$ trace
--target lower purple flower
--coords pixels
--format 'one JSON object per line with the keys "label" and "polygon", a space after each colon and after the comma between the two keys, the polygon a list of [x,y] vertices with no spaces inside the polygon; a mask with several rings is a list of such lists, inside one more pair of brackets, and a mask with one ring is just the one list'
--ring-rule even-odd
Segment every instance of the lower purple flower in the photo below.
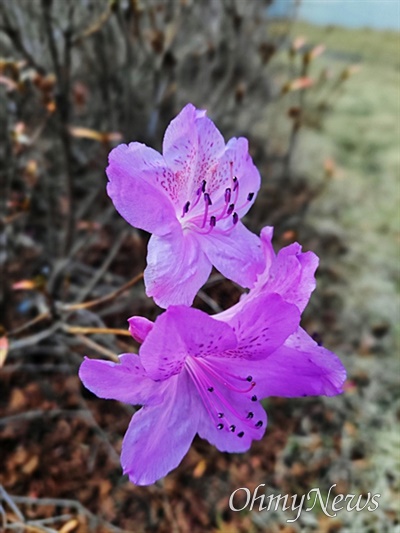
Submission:
{"label": "lower purple flower", "polygon": [[123,469],[133,483],[140,485],[152,484],[179,465],[197,434],[224,452],[245,452],[250,448],[252,441],[262,439],[268,419],[259,400],[272,395],[291,396],[324,394],[331,395],[340,393],[345,377],[343,366],[335,355],[317,346],[310,346],[307,338],[303,338],[299,332],[300,311],[296,305],[287,302],[278,294],[261,293],[238,307],[236,314],[229,321],[217,320],[198,310],[182,306],[171,306],[153,323],[141,317],[130,318],[130,331],[134,337],[142,343],[138,355],[128,353],[120,356],[120,363],[97,360],[85,359],[80,368],[80,377],[86,387],[100,397],[114,399],[131,404],[143,406],[133,417],[123,441],[121,460]]}

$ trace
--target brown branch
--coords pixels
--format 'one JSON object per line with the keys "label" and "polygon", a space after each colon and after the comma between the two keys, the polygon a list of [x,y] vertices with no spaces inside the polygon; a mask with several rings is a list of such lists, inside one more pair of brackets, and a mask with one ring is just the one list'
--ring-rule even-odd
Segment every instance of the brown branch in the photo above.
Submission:
{"label": "brown branch", "polygon": [[63,325],[62,328],[65,332],[72,334],[88,335],[89,334],[107,334],[127,336],[132,336],[128,330],[116,328],[105,328],[87,327],[75,326]]}
{"label": "brown branch", "polygon": [[83,309],[88,309],[111,301],[124,292],[138,283],[143,277],[143,272],[141,272],[122,286],[114,291],[106,295],[90,301],[81,303],[63,305],[62,310],[64,311],[69,311]]}

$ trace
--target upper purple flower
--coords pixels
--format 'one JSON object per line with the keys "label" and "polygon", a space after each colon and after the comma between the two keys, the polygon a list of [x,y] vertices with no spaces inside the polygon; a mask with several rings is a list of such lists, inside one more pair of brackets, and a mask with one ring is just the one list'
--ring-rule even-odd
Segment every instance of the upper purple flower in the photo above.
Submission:
{"label": "upper purple flower", "polygon": [[147,295],[153,297],[157,304],[163,307],[180,304],[191,305],[198,290],[206,281],[213,265],[226,277],[247,288],[252,287],[262,267],[262,256],[259,238],[250,232],[240,221],[250,208],[260,187],[260,176],[248,152],[248,141],[244,138],[232,138],[226,145],[221,134],[203,110],[198,110],[189,103],[170,124],[165,132],[162,155],[143,144],[136,142],[120,145],[111,151],[107,171],[109,180],[107,191],[119,213],[132,225],[152,233],[148,246],[147,267],[144,274]]}
{"label": "upper purple flower", "polygon": [[259,400],[269,396],[283,396],[334,395],[341,392],[346,373],[340,361],[333,353],[318,345],[299,327],[300,315],[315,285],[314,276],[318,258],[312,253],[301,254],[299,245],[288,246],[276,256],[270,243],[272,232],[266,227],[262,233],[266,269],[259,277],[256,287],[230,310],[211,317],[198,310],[181,306],[172,306],[153,323],[141,316],[129,319],[131,335],[142,344],[138,354],[125,354],[120,357],[120,364],[104,361],[86,359],[81,365],[80,376],[86,387],[99,396],[145,406],[134,415],[123,442],[121,461],[124,471],[135,484],[151,484],[177,466],[188,450],[196,433],[224,452],[243,452],[249,449],[251,442],[263,437],[267,419]]}

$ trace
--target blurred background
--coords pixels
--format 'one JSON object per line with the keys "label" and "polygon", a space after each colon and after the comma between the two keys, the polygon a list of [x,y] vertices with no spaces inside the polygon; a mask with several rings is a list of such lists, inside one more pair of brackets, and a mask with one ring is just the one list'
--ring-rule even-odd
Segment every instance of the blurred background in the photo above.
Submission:
{"label": "blurred background", "polygon": [[[0,526],[4,531],[68,532],[322,532],[398,532],[400,475],[399,436],[400,398],[399,335],[400,3],[396,0],[301,0],[2,0],[0,8]],[[161,312],[145,295],[140,275],[144,268],[148,235],[129,226],[115,211],[105,192],[107,155],[115,144],[137,140],[159,149],[165,127],[187,101],[206,109],[226,138],[243,135],[249,138],[251,154],[262,175],[262,189],[245,222],[256,233],[265,225],[274,225],[276,250],[296,240],[319,255],[318,284],[302,321],[306,330],[342,359],[349,373],[343,396],[331,398],[269,399],[264,403],[270,419],[266,434],[247,454],[222,454],[198,437],[180,466],[161,483],[148,487],[135,487],[120,473],[119,456],[122,439],[134,408],[95,397],[82,387],[76,373],[83,356],[111,358],[122,352],[137,351],[138,346],[126,333],[126,318],[138,313],[153,319]],[[329,519],[318,504],[290,525],[291,511],[229,511],[229,495],[240,486],[252,489],[265,482],[267,494],[306,494],[315,487],[325,496],[334,483],[333,494],[381,494],[377,511],[343,511]],[[194,305],[212,314],[237,302],[240,290],[214,271]]]}

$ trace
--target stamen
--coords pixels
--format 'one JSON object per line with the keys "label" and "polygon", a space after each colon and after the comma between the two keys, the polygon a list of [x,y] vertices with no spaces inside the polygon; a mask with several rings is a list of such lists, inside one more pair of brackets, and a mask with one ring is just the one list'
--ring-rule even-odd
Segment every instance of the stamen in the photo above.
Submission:
{"label": "stamen", "polygon": [[225,191],[225,201],[228,205],[231,199],[231,189],[229,188],[228,187]]}
{"label": "stamen", "polygon": [[254,416],[253,412],[249,412],[246,418],[248,419],[252,419]]}
{"label": "stamen", "polygon": [[252,193],[249,193],[247,197],[247,201],[249,201],[250,202],[253,198],[255,193],[254,192],[250,192]]}
{"label": "stamen", "polygon": [[220,412],[218,414],[218,418],[223,418],[224,417],[224,413]]}
{"label": "stamen", "polygon": [[237,178],[236,175],[233,179],[233,191],[236,191],[239,185],[239,183]]}
{"label": "stamen", "polygon": [[256,423],[256,428],[258,428],[262,427],[263,423],[261,420]]}
{"label": "stamen", "polygon": [[208,387],[208,391],[211,392],[215,391],[214,390],[214,388],[212,387]]}
{"label": "stamen", "polygon": [[234,204],[230,204],[227,211],[227,215],[233,214],[232,213],[234,210],[235,206]]}
{"label": "stamen", "polygon": [[242,438],[244,436],[244,432],[242,431],[240,432],[236,435],[240,438]]}
{"label": "stamen", "polygon": [[204,228],[208,217],[208,212],[209,206],[212,204],[211,199],[208,193],[204,193],[205,207],[204,215],[203,217],[202,226],[200,227]]}
{"label": "stamen", "polygon": [[233,224],[236,225],[238,223],[239,219],[239,218],[236,212],[234,213],[233,214]]}
{"label": "stamen", "polygon": [[[253,380],[248,389],[240,389],[234,386],[230,383],[222,378],[222,376],[216,372],[214,370],[210,364],[204,359],[202,361],[196,360],[197,364],[201,367],[206,367],[207,371],[218,381],[223,383],[224,386],[235,392],[244,393],[250,392],[256,384]],[[228,376],[241,381],[247,380],[229,373],[224,371],[224,376]]]}
{"label": "stamen", "polygon": [[[192,366],[194,362],[189,359],[190,362],[188,366],[191,370],[191,374],[195,374],[196,384],[199,383],[201,388],[201,381],[206,383],[210,381],[207,372],[212,373],[216,376],[217,380],[230,389],[235,390],[230,384],[225,381],[221,380],[221,376],[212,372],[208,365],[204,365],[204,360],[201,364],[198,358],[196,360],[196,368],[192,370]],[[215,406],[215,402],[218,400],[236,419],[247,423],[245,418],[235,410],[231,404],[227,400],[224,394],[221,394],[218,389],[213,389],[214,393],[212,396],[213,400],[210,400],[210,396],[205,397],[201,390],[200,393],[203,401],[207,402],[207,406],[212,401],[212,405]],[[203,370],[203,366],[207,366],[205,370]],[[239,392],[245,392],[247,391],[242,391],[235,389]],[[208,406],[206,410],[209,412]]]}
{"label": "stamen", "polygon": [[215,216],[211,216],[210,221],[210,225],[211,227],[215,227],[216,223],[216,218]]}
{"label": "stamen", "polygon": [[221,422],[220,424],[217,425],[217,429],[220,430],[222,430],[224,426]]}
{"label": "stamen", "polygon": [[249,375],[246,379],[246,381],[251,382],[253,379],[251,375]]}
{"label": "stamen", "polygon": [[230,429],[231,432],[234,432],[236,428],[236,426],[232,424],[229,429]]}
{"label": "stamen", "polygon": [[184,217],[186,213],[188,213],[190,206],[190,201],[187,201],[184,206],[183,208],[182,217],[182,218]]}
{"label": "stamen", "polygon": [[256,402],[257,401],[257,397],[258,396],[254,395],[251,397],[251,401]]}

